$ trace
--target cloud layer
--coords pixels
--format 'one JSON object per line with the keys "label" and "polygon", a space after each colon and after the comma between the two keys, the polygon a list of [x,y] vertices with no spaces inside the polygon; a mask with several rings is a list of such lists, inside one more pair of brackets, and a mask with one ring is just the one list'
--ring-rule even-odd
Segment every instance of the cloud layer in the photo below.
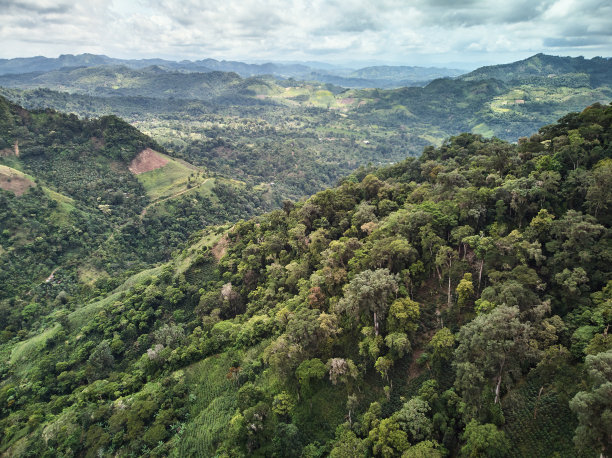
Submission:
{"label": "cloud layer", "polygon": [[317,60],[335,63],[376,61],[410,64],[501,62],[541,52],[564,55],[612,56],[612,4],[607,0],[518,0],[494,3],[487,0],[286,0],[83,0],[0,0],[0,57],[10,57],[88,52],[128,58],[161,57],[176,59],[199,59],[207,57],[252,61],[271,60]]}

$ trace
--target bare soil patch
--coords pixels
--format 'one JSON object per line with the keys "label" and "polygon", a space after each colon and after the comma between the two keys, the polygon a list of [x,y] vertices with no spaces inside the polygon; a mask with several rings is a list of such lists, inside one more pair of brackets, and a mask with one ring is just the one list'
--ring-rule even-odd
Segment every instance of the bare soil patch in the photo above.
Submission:
{"label": "bare soil patch", "polygon": [[226,233],[212,248],[211,251],[216,260],[219,261],[225,254],[227,250],[228,246],[228,238]]}
{"label": "bare soil patch", "polygon": [[154,150],[147,148],[140,152],[131,162],[128,168],[131,172],[137,175],[143,173],[158,169],[166,165],[169,161]]}
{"label": "bare soil patch", "polygon": [[16,196],[20,196],[24,194],[29,188],[35,186],[33,182],[25,177],[15,172],[8,168],[2,168],[0,171],[0,188],[9,191],[13,192]]}

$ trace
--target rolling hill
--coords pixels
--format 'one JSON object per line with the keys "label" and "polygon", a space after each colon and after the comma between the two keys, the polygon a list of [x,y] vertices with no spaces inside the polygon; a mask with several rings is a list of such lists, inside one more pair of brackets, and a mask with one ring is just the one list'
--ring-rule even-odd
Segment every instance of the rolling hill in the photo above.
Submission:
{"label": "rolling hill", "polygon": [[[390,166],[357,171],[333,187],[269,213],[219,227],[199,227],[173,256],[143,270],[137,268],[113,282],[97,282],[94,294],[76,288],[61,294],[68,282],[59,271],[38,291],[0,302],[0,431],[0,453],[12,456],[54,454],[181,456],[539,456],[586,457],[609,452],[608,410],[612,347],[608,332],[612,297],[611,246],[612,106],[595,104],[578,113],[571,113],[515,144],[466,132]],[[0,200],[22,213],[14,220],[36,230],[34,205],[52,212],[35,187],[20,196],[0,191]],[[174,159],[138,149],[124,152],[124,164],[144,174],[167,167]],[[9,146],[27,118],[39,114],[5,103],[13,117]],[[71,117],[47,112],[58,128]],[[184,206],[167,224],[194,210]],[[104,138],[126,127],[116,121]],[[32,142],[19,157],[19,162],[31,155]],[[31,251],[48,239],[27,242]],[[147,238],[136,225],[134,240]],[[74,234],[74,240],[85,240],[86,231]],[[64,145],[80,145],[67,136]],[[93,120],[90,128],[110,122]],[[99,155],[113,155],[104,146]]]}
{"label": "rolling hill", "polygon": [[70,69],[39,74],[1,76],[6,85],[23,88],[46,85],[72,93],[38,89],[0,89],[1,93],[26,107],[39,109],[50,107],[88,117],[117,114],[152,137],[172,155],[220,176],[241,181],[263,193],[266,201],[279,207],[285,199],[295,200],[335,184],[337,180],[362,166],[390,164],[402,160],[407,154],[418,155],[427,144],[439,145],[448,137],[466,131],[511,141],[532,135],[542,125],[553,122],[564,114],[594,103],[608,103],[612,98],[612,72],[604,59],[565,58],[539,55],[494,71],[486,67],[465,78],[435,80],[423,87],[408,87],[390,90],[348,89],[328,84],[261,77],[241,78],[235,74],[215,73],[183,73],[158,67],[135,69],[112,66]]}
{"label": "rolling hill", "polygon": [[0,192],[2,196],[2,234],[0,256],[0,300],[18,297],[26,292],[44,297],[63,291],[67,294],[88,290],[86,295],[95,293],[94,282],[103,289],[104,280],[113,277],[119,278],[128,270],[164,260],[197,229],[203,226],[234,220],[269,208],[262,191],[251,191],[238,181],[208,176],[205,170],[166,155],[157,143],[114,115],[86,121],[50,110],[28,111],[0,97]]}
{"label": "rolling hill", "polygon": [[16,87],[29,88],[46,87],[54,89],[108,97],[115,96],[131,96],[192,99],[209,100],[225,95],[232,94],[240,95],[242,80],[237,74],[224,72],[188,73],[169,71],[157,66],[153,66],[137,70],[122,66],[104,66],[100,67],[65,68],[44,73],[36,72],[17,75],[6,75],[0,76],[0,85],[8,87]]}
{"label": "rolling hill", "polygon": [[118,59],[100,55],[86,54],[74,55],[68,54],[53,58],[39,57],[8,59],[0,59],[0,75],[36,72],[46,72],[74,67],[123,66],[133,69],[142,69],[153,66],[158,66],[172,71],[193,72],[209,72],[216,71],[236,73],[245,78],[266,75],[281,78],[291,78],[338,84],[356,88],[377,87],[397,87],[408,84],[424,85],[429,81],[438,77],[456,76],[462,72],[453,69],[439,68],[388,66],[369,67],[357,70],[342,68],[331,65],[314,62],[300,63],[277,63],[249,64],[244,62],[210,59],[210,58],[197,61],[172,61],[161,59]]}
{"label": "rolling hill", "polygon": [[571,76],[584,74],[588,75],[591,84],[595,87],[602,85],[610,85],[610,74],[612,70],[612,60],[608,58],[596,57],[588,60],[582,57],[565,57],[545,55],[540,53],[524,60],[506,64],[482,67],[466,74],[459,76],[460,79],[467,80],[495,79],[506,82],[527,79],[531,77],[542,77],[554,80],[565,75]]}

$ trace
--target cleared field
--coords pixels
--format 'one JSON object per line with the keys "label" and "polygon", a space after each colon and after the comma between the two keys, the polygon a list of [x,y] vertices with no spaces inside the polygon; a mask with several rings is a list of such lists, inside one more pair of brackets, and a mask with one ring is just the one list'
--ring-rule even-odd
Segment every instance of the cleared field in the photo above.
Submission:
{"label": "cleared field", "polygon": [[164,158],[168,160],[164,165],[158,168],[137,174],[138,179],[146,190],[148,196],[154,201],[173,196],[178,193],[200,185],[204,180],[198,170],[181,162],[160,154]]}
{"label": "cleared field", "polygon": [[17,196],[21,196],[31,187],[35,186],[34,182],[25,174],[8,166],[0,165],[0,189],[12,192]]}

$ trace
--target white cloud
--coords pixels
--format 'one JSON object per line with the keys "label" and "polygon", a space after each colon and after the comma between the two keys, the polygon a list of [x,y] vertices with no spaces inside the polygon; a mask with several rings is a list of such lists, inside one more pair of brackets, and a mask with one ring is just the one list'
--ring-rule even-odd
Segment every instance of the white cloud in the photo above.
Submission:
{"label": "white cloud", "polygon": [[64,0],[0,0],[0,57],[9,57],[89,52],[102,53],[117,57],[154,57],[198,59],[208,57],[245,60],[290,60],[317,59],[335,62],[362,60],[373,60],[412,64],[486,60],[499,62],[540,52],[587,56],[612,54],[612,8],[607,0],[518,0],[494,3],[483,0],[309,0],[83,0],[79,2]]}

